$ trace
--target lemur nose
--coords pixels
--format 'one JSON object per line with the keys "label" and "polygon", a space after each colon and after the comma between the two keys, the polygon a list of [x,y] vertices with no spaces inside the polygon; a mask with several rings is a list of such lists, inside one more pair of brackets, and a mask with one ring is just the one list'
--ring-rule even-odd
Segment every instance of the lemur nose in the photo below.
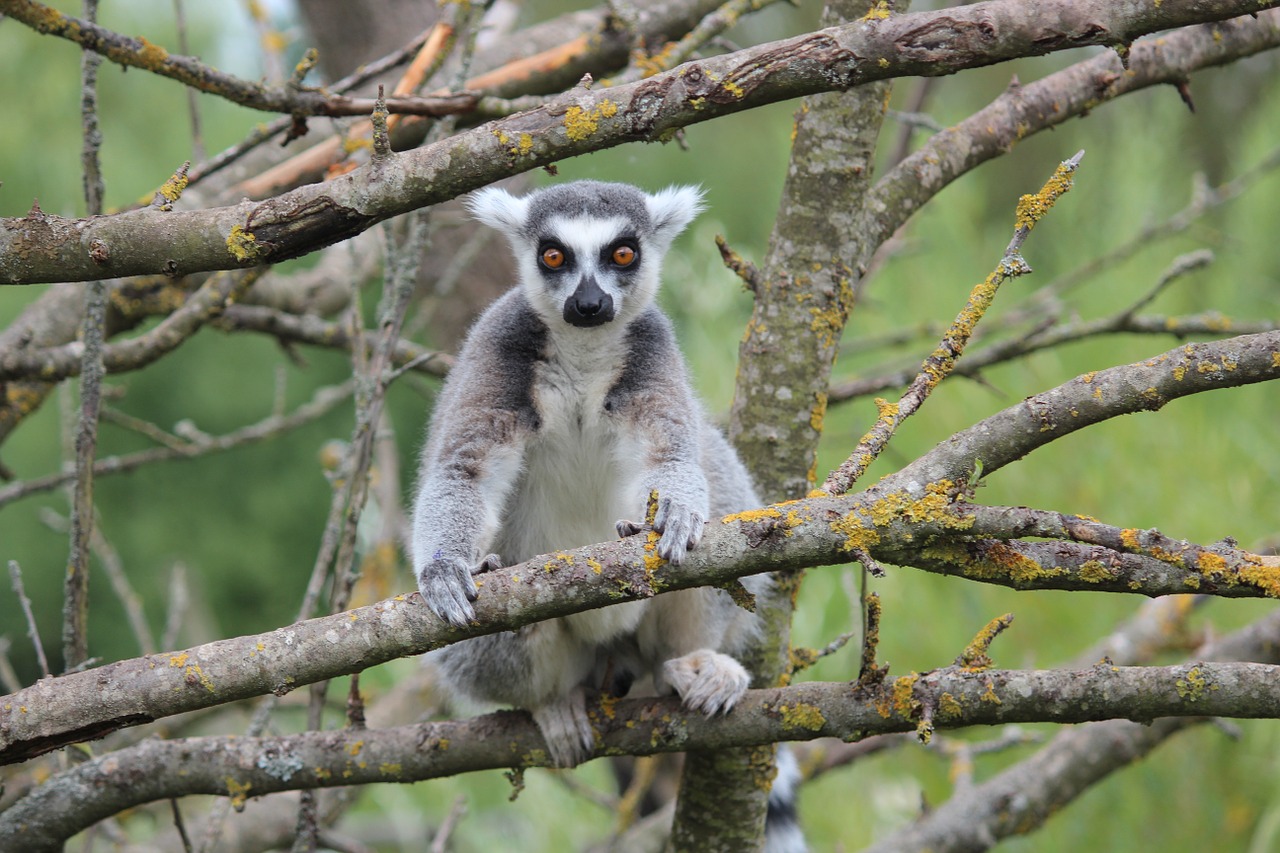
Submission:
{"label": "lemur nose", "polygon": [[564,320],[574,326],[587,327],[600,325],[612,321],[614,314],[614,306],[612,296],[600,288],[593,277],[585,276],[580,282],[575,290],[564,303],[563,314]]}

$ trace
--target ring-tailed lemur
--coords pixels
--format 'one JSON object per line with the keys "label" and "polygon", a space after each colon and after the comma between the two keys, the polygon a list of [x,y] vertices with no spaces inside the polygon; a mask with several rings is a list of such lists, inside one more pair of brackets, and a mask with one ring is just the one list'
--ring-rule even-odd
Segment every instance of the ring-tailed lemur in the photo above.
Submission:
{"label": "ring-tailed lemur", "polygon": [[[581,181],[540,190],[520,198],[493,187],[476,194],[469,205],[476,218],[505,234],[516,254],[520,284],[488,308],[472,328],[436,404],[423,457],[413,521],[413,563],[422,597],[437,615],[458,626],[474,618],[475,573],[640,530],[623,519],[643,517],[651,489],[660,497],[654,522],[660,556],[677,564],[700,539],[705,520],[760,505],[745,468],[722,435],[707,422],[691,389],[669,320],[654,304],[663,257],[673,240],[701,209],[699,190],[680,186],[649,195],[629,185]],[[600,687],[623,693],[632,678],[651,675],[659,691],[675,690],[689,707],[710,714],[730,709],[749,686],[748,672],[730,655],[751,635],[756,621],[722,590],[701,588],[625,603],[456,643],[433,654],[450,686],[471,698],[529,709],[557,765],[575,766],[593,750],[594,738],[585,708],[585,690]],[[770,580],[762,575],[745,581],[753,593],[767,594]]]}

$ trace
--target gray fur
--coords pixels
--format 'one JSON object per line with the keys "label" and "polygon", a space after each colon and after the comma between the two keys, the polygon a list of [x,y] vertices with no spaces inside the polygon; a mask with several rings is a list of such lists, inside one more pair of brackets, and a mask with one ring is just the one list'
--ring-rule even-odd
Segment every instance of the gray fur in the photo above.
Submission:
{"label": "gray fur", "polygon": [[[578,181],[517,198],[495,188],[478,193],[470,205],[476,216],[505,233],[517,257],[521,285],[495,302],[472,328],[435,407],[423,456],[413,522],[413,561],[421,595],[438,616],[460,626],[473,619],[474,573],[485,567],[514,564],[541,554],[607,540],[619,529],[636,530],[650,490],[658,491],[658,554],[676,564],[699,542],[706,519],[754,507],[759,503],[745,468],[721,434],[708,423],[694,396],[669,321],[653,303],[665,250],[700,208],[697,191],[679,187],[651,195],[627,185]],[[721,590],[694,589],[596,610],[455,644],[434,655],[451,687],[476,700],[524,707],[534,715],[556,763],[571,767],[590,753],[594,739],[585,710],[585,692],[650,677],[659,690],[678,692],[688,706],[710,714],[729,710],[749,684],[745,669],[730,656],[751,634],[756,622]],[[571,321],[563,305],[589,281],[609,296],[612,314],[588,327]],[[567,262],[553,270],[537,260],[547,240],[562,248]],[[624,266],[610,261],[618,240],[632,241],[637,259]],[[764,575],[746,582],[753,593],[766,594],[770,584]]]}

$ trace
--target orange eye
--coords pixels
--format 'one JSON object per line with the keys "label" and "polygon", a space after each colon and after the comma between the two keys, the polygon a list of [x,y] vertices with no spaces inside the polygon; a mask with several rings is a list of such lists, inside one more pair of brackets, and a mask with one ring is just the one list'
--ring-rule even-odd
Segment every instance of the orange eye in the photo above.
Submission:
{"label": "orange eye", "polygon": [[540,258],[541,263],[546,267],[550,269],[558,269],[564,265],[566,258],[563,250],[553,246],[544,248],[541,253]]}
{"label": "orange eye", "polygon": [[615,248],[612,254],[612,262],[617,265],[623,267],[631,265],[635,260],[636,256],[636,252],[634,248],[626,245],[620,245]]}

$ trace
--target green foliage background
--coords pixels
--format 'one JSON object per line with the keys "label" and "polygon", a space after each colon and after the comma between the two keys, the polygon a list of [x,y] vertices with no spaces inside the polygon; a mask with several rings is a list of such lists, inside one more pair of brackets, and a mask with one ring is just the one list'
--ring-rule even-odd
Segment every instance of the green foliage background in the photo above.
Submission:
{"label": "green foliage background", "polygon": [[[1216,185],[1259,162],[1280,140],[1280,62],[1265,56],[1194,78],[1195,114],[1169,88],[1147,91],[1104,106],[1088,118],[1030,139],[951,187],[910,224],[904,247],[872,281],[845,334],[849,344],[905,327],[945,324],[997,260],[1010,236],[1015,198],[1040,186],[1058,160],[1087,149],[1076,187],[1030,238],[1023,252],[1037,273],[1002,292],[990,323],[1022,297],[1187,205],[1198,173]],[[163,622],[164,590],[174,563],[185,564],[197,604],[180,642],[268,630],[292,620],[316,551],[330,495],[316,456],[326,441],[349,436],[351,413],[343,410],[280,441],[98,480],[103,532],[118,550],[157,630]],[[1280,470],[1277,388],[1256,386],[1174,402],[1160,412],[1122,419],[1074,435],[994,475],[977,500],[1062,510],[1205,542],[1232,535],[1248,548],[1276,536]],[[560,163],[560,177],[627,180],[652,188],[678,181],[702,184],[710,207],[669,259],[663,303],[675,318],[701,392],[712,412],[725,412],[731,399],[737,343],[751,304],[713,249],[717,232],[748,258],[762,259],[785,172],[794,104],[783,104],[688,129],[687,146],[631,146]],[[1236,741],[1208,725],[1181,736],[1145,762],[1099,785],[1037,835],[1005,844],[1008,850],[1128,849],[1262,851],[1280,847],[1280,725],[1249,721]],[[874,584],[886,608],[881,653],[897,675],[947,665],[988,618],[1012,610],[1018,619],[993,650],[1000,665],[1048,667],[1070,660],[1138,607],[1135,599],[1097,594],[1019,593],[894,568]],[[1245,196],[1174,239],[1156,242],[1067,295],[1064,313],[1097,318],[1133,302],[1182,252],[1211,247],[1217,260],[1164,293],[1150,309],[1170,314],[1215,310],[1237,318],[1280,317],[1280,174],[1271,173]],[[280,390],[290,407],[347,375],[347,361],[334,353],[307,351],[307,368],[296,367],[271,341],[205,330],[172,356],[143,371],[111,377],[112,404],[167,429],[186,418],[208,433],[225,432],[269,414]],[[44,211],[79,216],[78,50],[0,19],[0,216],[21,216],[37,196]],[[497,774],[374,789],[349,826],[393,826],[412,850],[463,790],[470,798],[457,849],[575,849],[606,832],[613,815],[584,804],[547,773],[530,773],[519,801],[508,805],[509,784]],[[942,755],[907,746],[823,777],[804,789],[801,815],[816,850],[856,849],[949,795],[949,764]],[[1086,371],[1149,357],[1174,347],[1174,339],[1129,337],[1079,343],[989,371],[984,384],[952,380],[905,427],[869,477],[881,475],[983,416]],[[124,205],[152,191],[191,153],[184,92],[174,83],[104,65],[101,100],[108,205]],[[67,511],[63,495],[28,499],[0,510],[0,560],[19,561],[47,648],[56,649],[66,542],[46,521]],[[971,72],[939,81],[929,112],[943,124],[959,121],[1004,90],[1012,74],[1031,81],[1086,55],[1077,52]],[[197,52],[228,71],[257,77],[256,44],[238,3],[191,7]],[[796,616],[796,642],[819,647],[852,627],[847,596],[853,568],[810,571]],[[23,479],[54,470],[62,458],[64,396],[51,400],[0,448],[0,458]],[[435,385],[405,380],[389,399],[406,485]],[[119,606],[99,574],[92,585],[91,651],[107,660],[137,655]],[[833,407],[826,424],[819,472],[835,467],[875,415],[870,400]],[[144,4],[105,4],[104,24],[169,46],[177,43],[171,23]],[[206,145],[211,152],[235,142],[262,116],[201,96]],[[740,44],[800,32],[812,25],[817,9],[769,9],[731,34]],[[0,627],[25,681],[38,675],[14,596],[0,583]],[[1212,601],[1197,618],[1222,632],[1269,611],[1273,603]],[[856,671],[856,651],[847,650],[817,665],[807,677],[846,680]],[[8,323],[43,287],[0,287],[0,322]],[[886,356],[849,351],[837,365],[840,376],[870,375]],[[145,447],[135,434],[105,425],[100,456]],[[375,693],[415,664],[403,660],[367,675],[365,687]],[[1024,747],[980,760],[978,780],[1031,753]],[[910,363],[933,347],[926,335],[892,355]],[[579,777],[604,786],[604,768],[591,765]],[[890,120],[883,148],[900,132]]]}

